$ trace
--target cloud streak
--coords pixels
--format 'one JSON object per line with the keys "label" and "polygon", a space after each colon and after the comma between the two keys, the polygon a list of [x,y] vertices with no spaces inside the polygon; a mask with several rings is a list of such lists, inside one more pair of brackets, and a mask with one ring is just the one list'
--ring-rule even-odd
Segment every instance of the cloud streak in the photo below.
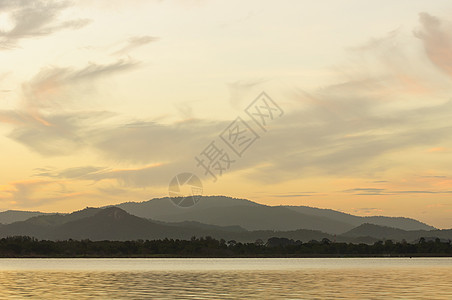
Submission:
{"label": "cloud streak", "polygon": [[146,45],[152,42],[159,40],[159,38],[145,35],[147,36],[137,36],[129,38],[126,43],[122,48],[118,50],[113,53],[115,55],[119,55],[128,54],[132,51],[136,49]]}
{"label": "cloud streak", "polygon": [[[260,139],[245,154],[243,159],[232,165],[229,173],[245,170],[242,174],[246,180],[262,183],[275,183],[312,176],[353,176],[368,177],[398,166],[392,162],[385,162],[384,156],[419,148],[430,149],[450,144],[452,103],[436,93],[436,79],[427,79],[418,71],[442,67],[443,73],[436,75],[442,78],[448,76],[448,55],[450,48],[448,43],[439,42],[437,36],[448,37],[449,33],[433,17],[421,15],[421,27],[414,40],[422,43],[430,63],[414,62],[408,59],[404,49],[393,46],[400,37],[397,31],[353,50],[353,55],[362,56],[367,64],[345,65],[336,82],[312,91],[299,90],[290,100],[297,105],[297,110],[289,111]],[[82,146],[114,163],[135,164],[137,168],[115,169],[103,167],[83,167],[55,172],[42,172],[40,176],[92,181],[115,180],[123,186],[140,187],[166,185],[171,177],[183,171],[204,172],[197,168],[194,156],[198,154],[229,125],[229,121],[216,121],[195,119],[171,124],[161,124],[146,119],[119,124],[99,125],[101,121],[113,116],[107,112],[63,112],[59,110],[73,86],[82,87],[107,76],[129,70],[138,65],[134,62],[121,60],[107,65],[92,64],[82,69],[58,68],[44,69],[23,86],[24,96],[23,106],[17,111],[0,111],[0,122],[7,123],[13,128],[9,136],[16,141],[45,156],[75,154]],[[390,190],[374,188],[359,188],[347,192],[364,195],[411,194],[429,192],[410,190]],[[258,81],[237,81],[230,86],[233,98],[235,93],[246,92],[264,82]],[[152,37],[147,36],[131,40],[120,51],[128,51],[153,41]],[[450,85],[438,90],[452,92]]]}
{"label": "cloud streak", "polygon": [[32,38],[45,36],[64,29],[78,29],[88,25],[91,21],[87,19],[76,19],[60,22],[58,18],[60,14],[71,6],[71,3],[66,1],[24,1],[4,0],[0,5],[0,10],[8,14],[11,24],[11,29],[0,31],[0,50],[7,50],[16,48],[18,43],[22,40]]}
{"label": "cloud streak", "polygon": [[137,66],[136,62],[120,60],[113,63],[104,65],[90,64],[84,68],[76,70],[69,68],[47,68],[42,70],[28,82],[22,85],[23,95],[21,106],[18,110],[0,110],[0,123],[10,124],[13,128],[8,137],[45,156],[60,155],[67,155],[86,145],[85,139],[96,123],[113,116],[113,114],[105,111],[86,111],[80,112],[64,110],[72,96],[71,90],[81,86],[85,88],[93,85],[96,80],[118,73],[130,70]]}
{"label": "cloud streak", "polygon": [[4,206],[9,207],[13,206],[16,207],[34,207],[44,203],[46,204],[64,200],[75,197],[77,197],[87,194],[82,192],[76,192],[66,191],[64,183],[52,180],[23,180],[21,181],[12,182],[8,185],[0,189],[0,203]]}
{"label": "cloud streak", "polygon": [[452,77],[452,31],[450,27],[446,28],[445,24],[438,18],[430,15],[427,13],[420,13],[419,18],[422,28],[419,30],[415,31],[415,36],[422,40],[426,53],[431,62],[440,70],[447,74],[450,77]]}
{"label": "cloud streak", "polygon": [[452,192],[452,191],[448,190],[441,191],[439,190],[395,190],[380,188],[352,188],[354,189],[349,189],[342,191],[345,193],[350,193],[356,195],[370,195],[379,196],[403,194],[408,194],[412,195],[419,194],[451,194]]}

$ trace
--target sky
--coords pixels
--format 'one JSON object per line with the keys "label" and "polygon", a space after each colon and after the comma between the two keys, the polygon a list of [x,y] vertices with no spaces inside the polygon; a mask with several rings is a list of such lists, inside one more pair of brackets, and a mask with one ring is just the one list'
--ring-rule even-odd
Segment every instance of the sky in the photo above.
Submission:
{"label": "sky", "polygon": [[439,228],[452,228],[452,6],[451,1],[371,1],[367,0],[321,1],[138,1],[20,1],[0,0],[0,210],[37,210],[47,212],[69,212],[87,207],[166,197],[171,179],[182,173],[193,173],[201,179],[204,195],[224,195],[252,200],[267,205],[304,205],[337,210],[358,215],[410,216]]}

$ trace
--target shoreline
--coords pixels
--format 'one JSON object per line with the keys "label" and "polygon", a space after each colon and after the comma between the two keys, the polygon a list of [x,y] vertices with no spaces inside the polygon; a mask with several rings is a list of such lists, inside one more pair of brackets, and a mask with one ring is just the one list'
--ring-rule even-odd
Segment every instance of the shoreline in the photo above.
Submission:
{"label": "shoreline", "polygon": [[376,254],[368,255],[363,254],[361,255],[354,254],[346,255],[348,254],[332,255],[315,254],[309,255],[236,255],[230,256],[210,255],[212,256],[204,255],[167,255],[163,254],[153,255],[113,255],[109,256],[103,255],[97,255],[61,256],[30,255],[16,256],[0,256],[0,259],[29,259],[40,258],[44,259],[53,258],[57,259],[58,258],[67,259],[65,258],[75,259],[82,258],[80,259],[89,258],[109,258],[113,259],[128,258],[216,258],[214,259],[221,258],[452,258],[452,254],[420,254],[405,255],[374,255]]}

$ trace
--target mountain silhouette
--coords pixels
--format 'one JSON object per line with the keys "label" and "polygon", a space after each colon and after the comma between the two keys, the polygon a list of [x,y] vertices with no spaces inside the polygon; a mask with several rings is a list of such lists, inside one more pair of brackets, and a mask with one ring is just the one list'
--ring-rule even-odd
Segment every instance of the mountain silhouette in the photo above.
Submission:
{"label": "mountain silhouette", "polygon": [[[14,216],[18,216],[19,221],[0,225],[0,237],[19,235],[32,236],[41,239],[70,239],[114,240],[153,239],[171,238],[176,239],[189,239],[193,236],[210,236],[220,239],[252,242],[258,239],[265,240],[272,237],[284,237],[302,241],[329,239],[338,241],[372,243],[378,240],[387,239],[412,241],[424,237],[452,238],[452,230],[438,230],[433,227],[413,219],[386,217],[361,217],[327,209],[321,209],[303,206],[267,206],[244,199],[239,199],[222,196],[203,196],[197,205],[187,208],[176,207],[168,198],[160,198],[142,202],[129,202],[101,208],[88,208],[68,214],[45,214],[37,212],[5,212],[11,222]],[[31,218],[22,220],[28,214]]]}
{"label": "mountain silhouette", "polygon": [[31,211],[6,210],[8,211],[6,211],[0,212],[0,223],[3,224],[7,224],[19,221],[24,221],[32,217],[43,215],[47,214],[46,213]]}
{"label": "mountain silhouette", "polygon": [[306,214],[317,216],[325,217],[334,220],[352,225],[353,227],[358,226],[362,224],[371,224],[390,227],[397,228],[405,230],[433,230],[437,228],[426,224],[414,219],[403,217],[370,216],[357,216],[333,210],[329,209],[322,209],[304,206],[284,206],[301,213]]}
{"label": "mountain silhouette", "polygon": [[194,236],[210,236],[218,239],[233,240],[244,242],[253,242],[259,239],[265,241],[272,237],[287,238],[304,242],[327,239],[332,241],[362,243],[372,243],[378,240],[391,239],[395,241],[402,240],[412,241],[418,240],[422,237],[433,239],[437,237],[447,240],[452,238],[452,230],[410,231],[371,224],[363,224],[341,235],[334,235],[316,230],[302,229],[282,231],[268,230],[256,230],[250,231],[238,226],[226,226],[212,225],[189,221],[174,223],[151,220],[135,216],[118,207],[113,206],[105,208],[89,208],[66,215],[60,214],[35,216],[25,221],[20,221],[0,226],[0,237],[15,236],[19,235],[30,236],[40,239],[55,240],[64,240],[71,239],[82,240],[86,239],[93,240],[119,240],[117,241],[144,239],[189,239]]}
{"label": "mountain silhouette", "polygon": [[31,236],[39,239],[60,240],[70,239],[111,240],[162,239],[166,238],[179,239],[189,239],[194,236],[210,236],[214,238],[247,242],[253,242],[257,239],[266,240],[271,237],[288,237],[299,240],[308,241],[313,239],[332,238],[331,235],[318,231],[300,229],[294,231],[280,232],[271,230],[249,231],[237,226],[222,227],[194,222],[168,223],[156,222],[132,215],[117,207],[89,208],[66,215],[46,215],[34,217],[26,220],[0,226],[0,237],[15,236],[19,235],[26,236]]}
{"label": "mountain silhouette", "polygon": [[428,238],[432,239],[437,238],[448,240],[452,240],[452,230],[413,230],[409,231],[385,226],[381,226],[373,224],[366,223],[359,226],[343,234],[342,237],[349,238],[358,238],[371,237],[375,239],[382,240],[387,240],[400,241],[405,240],[409,242],[417,241],[421,238]]}
{"label": "mountain silhouette", "polygon": [[187,208],[181,208],[173,205],[168,198],[158,198],[143,202],[129,202],[115,205],[134,215],[145,218],[167,222],[195,221],[207,224],[223,226],[240,226],[248,230],[280,230],[284,231],[302,229],[318,230],[332,234],[340,234],[348,231],[357,226],[366,223],[409,230],[432,230],[436,228],[413,219],[388,217],[360,217],[332,210],[314,208],[303,206],[269,206],[256,203],[248,200],[219,196],[202,196],[195,206]]}

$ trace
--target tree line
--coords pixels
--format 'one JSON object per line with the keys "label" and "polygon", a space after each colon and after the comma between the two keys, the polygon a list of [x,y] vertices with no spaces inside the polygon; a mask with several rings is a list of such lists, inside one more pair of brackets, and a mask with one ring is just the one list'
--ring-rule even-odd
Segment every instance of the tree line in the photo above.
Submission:
{"label": "tree line", "polygon": [[343,243],[333,242],[327,239],[319,241],[314,240],[307,242],[295,241],[290,239],[274,237],[266,241],[258,240],[252,243],[243,243],[232,240],[228,241],[215,239],[211,237],[193,237],[189,240],[168,239],[152,240],[117,241],[65,240],[59,241],[41,240],[26,236],[14,236],[0,239],[0,257],[350,257],[373,256],[452,256],[452,246],[451,241],[443,241],[439,239],[429,240],[422,238],[417,243],[395,242],[389,240],[376,242],[372,245],[366,244]]}

